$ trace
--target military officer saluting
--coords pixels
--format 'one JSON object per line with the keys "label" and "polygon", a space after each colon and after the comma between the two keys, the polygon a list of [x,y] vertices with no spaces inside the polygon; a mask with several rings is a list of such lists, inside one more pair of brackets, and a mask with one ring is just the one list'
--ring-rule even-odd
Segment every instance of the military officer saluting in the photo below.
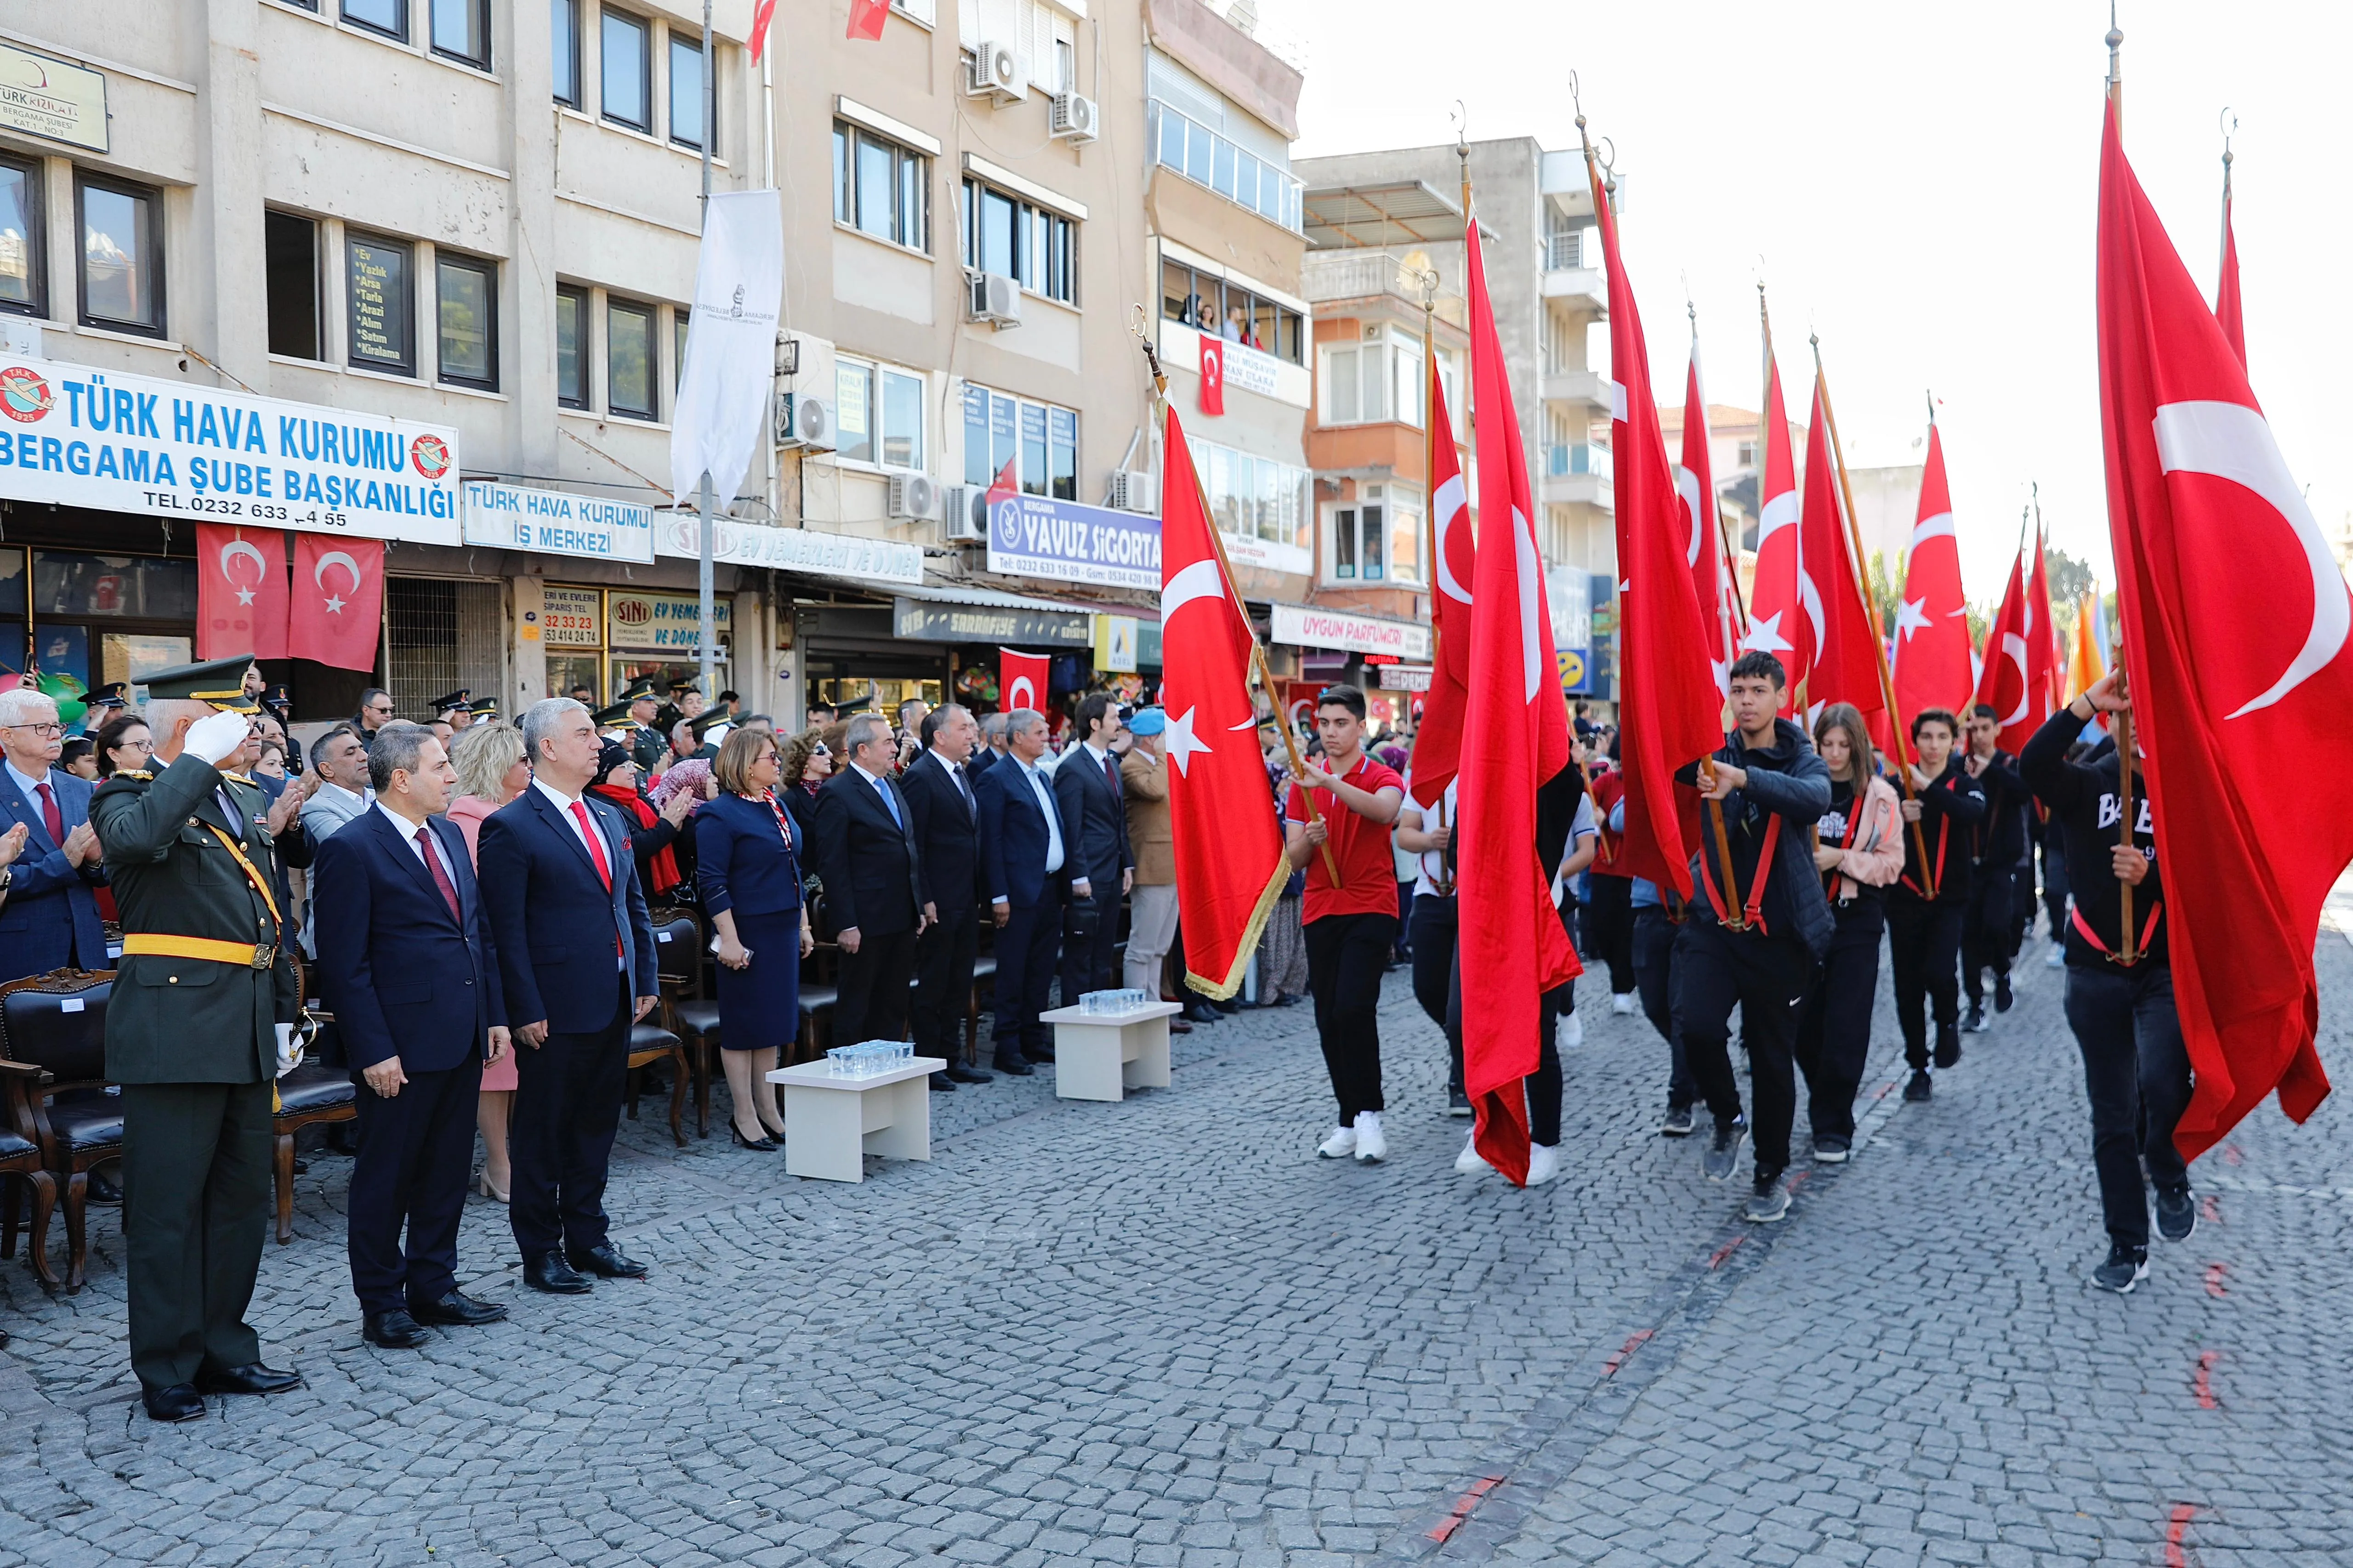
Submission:
{"label": "military officer saluting", "polygon": [[621,710],[628,730],[626,742],[641,778],[659,771],[659,765],[669,748],[666,734],[654,724],[660,707],[650,677],[634,683],[623,692],[614,706]]}
{"label": "military officer saluting", "polygon": [[155,741],[150,771],[118,771],[93,796],[90,817],[104,850],[123,931],[122,952],[107,1014],[107,1076],[122,1086],[124,1215],[130,1352],[151,1418],[176,1422],[204,1415],[206,1394],[272,1394],[301,1385],[300,1374],[263,1365],[257,1333],[246,1321],[271,1207],[272,1081],[292,1065],[301,998],[275,893],[268,797],[234,771],[257,706],[241,680],[252,659],[241,656],[151,674],[147,715]]}

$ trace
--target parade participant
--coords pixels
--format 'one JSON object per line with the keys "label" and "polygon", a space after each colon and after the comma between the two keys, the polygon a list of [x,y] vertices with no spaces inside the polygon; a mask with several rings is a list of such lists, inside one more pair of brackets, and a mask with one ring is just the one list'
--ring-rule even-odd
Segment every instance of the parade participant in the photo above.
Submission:
{"label": "parade participant", "polygon": [[[1366,706],[1361,689],[1339,684],[1320,692],[1315,724],[1324,756],[1305,763],[1289,792],[1286,814],[1289,864],[1305,872],[1304,931],[1316,1026],[1339,1110],[1339,1123],[1318,1146],[1319,1156],[1375,1163],[1387,1157],[1380,1116],[1384,1109],[1377,1016],[1380,985],[1393,943],[1397,916],[1390,831],[1404,796],[1403,780],[1364,752]],[[1323,794],[1321,821],[1311,816],[1308,791]]]}
{"label": "parade participant", "polygon": [[427,705],[434,725],[448,725],[453,733],[474,721],[470,690],[461,689],[436,699]]}
{"label": "parade participant", "polygon": [[[2142,1167],[2155,1189],[2158,1232],[2169,1241],[2184,1241],[2194,1230],[2198,1213],[2185,1163],[2174,1142],[2175,1128],[2191,1096],[2190,1068],[2175,1004],[2152,810],[2136,746],[2131,847],[2118,842],[2120,767],[2114,749],[2095,762],[2067,761],[2068,744],[2095,713],[2129,711],[2118,672],[2110,672],[2040,728],[2022,751],[2020,772],[2063,830],[2073,907],[2066,931],[2066,1016],[2082,1054],[2093,1125],[2093,1153],[2111,1250],[2091,1277],[2094,1285],[2126,1293],[2147,1275],[2148,1209]],[[2129,886],[2134,899],[2133,959],[2124,963],[2122,889]]]}
{"label": "parade participant", "polygon": [[[649,678],[634,683],[621,694],[614,706],[622,710],[618,717],[625,728],[623,742],[628,748],[641,777],[659,773],[669,745],[663,737],[670,725],[656,725],[661,706]],[[600,724],[604,721],[607,709],[594,715]]]}
{"label": "parade participant", "polygon": [[[1631,1015],[1639,1004],[1633,947],[1632,876],[1620,859],[1615,831],[1603,832],[1597,857],[1588,875],[1583,938],[1586,955],[1605,962],[1609,971],[1612,1014]],[[1612,768],[1600,771],[1591,782],[1596,808],[1605,821],[1624,795],[1625,776]],[[1616,761],[1616,731],[1596,731],[1596,743],[1607,740],[1610,760]]]}
{"label": "parade participant", "polygon": [[[1063,939],[1060,993],[1070,1005],[1087,992],[1112,988],[1114,978],[1118,917],[1121,900],[1132,889],[1135,858],[1128,836],[1120,763],[1127,746],[1121,711],[1106,693],[1085,696],[1076,710],[1077,743],[1067,750],[1053,772],[1052,785],[1069,858],[1064,869],[1070,900]],[[1393,885],[1388,904],[1394,913]]]}
{"label": "parade participant", "polygon": [[[1458,779],[1451,781],[1438,801],[1427,808],[1419,805],[1410,792],[1410,766],[1405,775],[1407,788],[1392,836],[1397,847],[1415,857],[1417,870],[1409,923],[1412,985],[1416,1000],[1433,1023],[1445,1029],[1458,932],[1458,910],[1451,846],[1456,816]],[[1460,1048],[1450,1048],[1448,1115],[1469,1118],[1474,1111],[1464,1088]]]}
{"label": "parade participant", "polygon": [[1973,708],[1968,726],[1968,751],[1961,764],[1987,797],[1984,816],[1970,832],[1972,874],[1962,929],[1962,984],[1968,1005],[1964,1030],[1981,1033],[1989,1026],[1983,1005],[1982,973],[1989,968],[1994,973],[1993,1001],[1996,1013],[2007,1012],[2012,1005],[2010,969],[2014,948],[2013,900],[2019,897],[2017,868],[2027,854],[2027,821],[2031,803],[2013,755],[1999,748],[2000,717],[1991,705],[1980,703]]}
{"label": "parade participant", "polygon": [[1947,710],[1926,709],[1911,723],[1915,762],[1911,770],[1914,797],[1902,802],[1905,866],[1889,897],[1887,920],[1896,1010],[1911,1072],[1905,1091],[1905,1100],[1925,1101],[1933,1094],[1926,1020],[1932,1005],[1937,1033],[1933,1065],[1947,1069],[1959,1061],[1957,963],[1965,910],[1970,896],[1970,861],[1967,835],[1984,816],[1985,797],[1976,780],[1951,761],[1959,724]]}
{"label": "parade participant", "polygon": [[124,1244],[131,1357],[151,1419],[181,1422],[204,1415],[206,1394],[273,1394],[301,1385],[300,1374],[263,1365],[257,1332],[246,1322],[271,1204],[272,1079],[293,1066],[300,1001],[287,929],[271,887],[274,857],[264,795],[220,771],[248,743],[253,703],[239,683],[249,655],[151,673],[147,719],[159,737],[149,769],[119,769],[94,795],[90,811],[121,914],[122,954],[106,1022],[106,1077],[120,1087],[123,1121]]}
{"label": "parade participant", "polygon": [[1753,1222],[1776,1222],[1787,1215],[1790,1198],[1784,1180],[1795,1099],[1792,1050],[1796,1011],[1832,937],[1834,923],[1812,865],[1808,832],[1831,802],[1827,770],[1797,723],[1778,717],[1788,684],[1785,668],[1772,654],[1759,650],[1745,654],[1729,668],[1729,695],[1736,727],[1704,773],[1697,763],[1678,770],[1678,782],[1696,784],[1706,804],[1694,879],[1702,890],[1678,939],[1671,1017],[1683,1042],[1687,1064],[1715,1121],[1703,1170],[1711,1181],[1730,1179],[1743,1131],[1739,1093],[1729,1057],[1729,1016],[1738,1004],[1751,1059],[1755,1107],[1753,1188],[1744,1213]]}
{"label": "parade participant", "polygon": [[1834,916],[1835,929],[1816,984],[1800,1009],[1794,1055],[1809,1086],[1813,1155],[1817,1163],[1839,1163],[1848,1159],[1854,1132],[1853,1104],[1867,1058],[1884,925],[1884,889],[1896,880],[1904,863],[1900,806],[1894,788],[1873,770],[1867,727],[1859,710],[1849,703],[1826,705],[1815,722],[1815,744],[1831,777],[1831,805],[1818,825],[1814,862]]}

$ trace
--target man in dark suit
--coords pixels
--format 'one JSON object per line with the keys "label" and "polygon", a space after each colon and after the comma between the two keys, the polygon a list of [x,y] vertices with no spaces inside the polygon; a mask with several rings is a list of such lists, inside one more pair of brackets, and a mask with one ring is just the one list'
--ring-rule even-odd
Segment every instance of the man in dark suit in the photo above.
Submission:
{"label": "man in dark suit", "polygon": [[1047,748],[1044,716],[1033,710],[1018,710],[1008,715],[1007,753],[981,779],[976,792],[979,813],[982,888],[997,930],[994,1012],[994,1067],[1000,1072],[1029,1077],[1032,1061],[1053,1059],[1046,1026],[1038,1018],[1047,1006],[1059,944],[1066,884],[1064,839],[1050,782],[1037,764]]}
{"label": "man in dark suit", "polygon": [[976,952],[979,891],[977,805],[966,768],[979,729],[967,709],[949,703],[928,712],[919,725],[923,749],[900,777],[901,793],[907,803],[918,851],[922,892],[931,924],[919,940],[912,1025],[917,1054],[947,1058],[949,1067],[931,1079],[934,1089],[992,1081],[989,1075],[965,1066],[955,1046],[972,986]]}
{"label": "man in dark suit", "polygon": [[94,784],[56,766],[64,744],[58,709],[51,697],[22,685],[0,695],[0,833],[20,824],[27,830],[25,848],[13,869],[8,903],[0,910],[0,982],[71,966],[90,970],[112,968],[93,890],[106,880],[99,840],[88,819]]}
{"label": "man in dark suit", "polygon": [[811,837],[828,910],[842,953],[835,1016],[835,1037],[839,1044],[902,1037],[917,940],[928,924],[911,810],[891,774],[897,749],[888,722],[871,713],[852,718],[843,736],[849,763],[820,788]]}
{"label": "man in dark suit", "polygon": [[602,1199],[621,1107],[630,1026],[654,1007],[659,996],[653,936],[625,821],[610,804],[586,796],[603,746],[586,708],[568,698],[537,701],[524,715],[522,731],[533,784],[481,825],[479,870],[517,1058],[519,1086],[511,1118],[511,1218],[528,1286],[549,1293],[583,1294],[592,1288],[583,1270],[607,1278],[635,1278],[647,1270],[611,1246]]}
{"label": "man in dark suit", "polygon": [[967,768],[968,776],[976,785],[977,780],[1006,755],[1006,737],[1008,715],[998,711],[979,721],[978,735],[974,752]]}
{"label": "man in dark suit", "polygon": [[1128,836],[1120,763],[1126,744],[1123,721],[1110,696],[1094,692],[1079,703],[1075,724],[1083,741],[1066,749],[1054,769],[1053,784],[1068,859],[1064,870],[1071,900],[1062,954],[1062,1001],[1073,1006],[1083,993],[1113,987],[1120,902],[1133,882],[1134,858]]}
{"label": "man in dark suit", "polygon": [[322,845],[317,858],[319,978],[359,1088],[360,1146],[351,1178],[347,1213],[350,1264],[367,1342],[386,1349],[418,1349],[430,1341],[424,1324],[472,1326],[503,1320],[507,1309],[464,1296],[456,1286],[457,1237],[469,1180],[481,1066],[503,1056],[511,1045],[490,933],[462,834],[438,816],[455,793],[455,773],[438,739],[417,726],[385,726],[369,757],[375,806]]}

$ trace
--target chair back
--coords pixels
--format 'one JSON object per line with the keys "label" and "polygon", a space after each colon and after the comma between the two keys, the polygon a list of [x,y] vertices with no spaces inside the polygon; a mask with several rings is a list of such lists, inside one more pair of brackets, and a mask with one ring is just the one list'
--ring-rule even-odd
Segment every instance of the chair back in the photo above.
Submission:
{"label": "chair back", "polygon": [[701,923],[692,912],[680,908],[654,911],[652,922],[659,982],[687,995],[699,995],[703,939]]}
{"label": "chair back", "polygon": [[115,972],[62,970],[0,984],[0,1052],[10,1059],[47,1069],[55,1079],[47,1093],[105,1084],[105,1015]]}

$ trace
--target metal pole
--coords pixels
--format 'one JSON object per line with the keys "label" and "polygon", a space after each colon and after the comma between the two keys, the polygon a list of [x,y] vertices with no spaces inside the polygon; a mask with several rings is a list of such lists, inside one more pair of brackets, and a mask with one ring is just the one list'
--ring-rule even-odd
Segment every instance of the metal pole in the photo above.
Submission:
{"label": "metal pole", "polygon": [[[699,680],[706,703],[714,698],[718,689],[713,679],[715,609],[713,582],[713,498],[710,473],[706,469],[701,477],[698,577],[699,597]],[[702,201],[704,234],[707,237],[708,200],[712,191],[712,145],[715,132],[715,62],[712,36],[712,0],[704,0],[702,44],[703,105],[701,153]]]}

